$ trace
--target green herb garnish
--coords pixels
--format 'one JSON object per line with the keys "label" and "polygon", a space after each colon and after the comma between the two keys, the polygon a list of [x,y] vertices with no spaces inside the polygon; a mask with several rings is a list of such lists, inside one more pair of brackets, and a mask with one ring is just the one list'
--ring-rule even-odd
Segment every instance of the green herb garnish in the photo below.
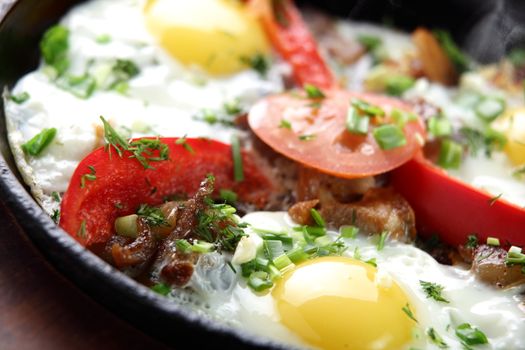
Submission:
{"label": "green herb garnish", "polygon": [[311,99],[323,99],[326,97],[323,91],[315,85],[306,83],[303,87],[305,92],[306,92],[307,97]]}
{"label": "green herb garnish", "polygon": [[111,40],[111,36],[108,34],[101,34],[95,38],[95,41],[100,44],[106,44],[110,42]]}
{"label": "green herb garnish", "polygon": [[240,58],[240,59],[242,63],[250,67],[258,73],[261,77],[265,77],[266,76],[269,69],[270,64],[267,58],[263,55],[259,53],[249,57],[244,56]]}
{"label": "green herb garnish", "polygon": [[361,135],[366,135],[368,132],[370,117],[365,115],[363,116],[359,115],[358,111],[354,106],[350,106],[347,112],[346,125],[346,129],[351,133]]}
{"label": "green herb garnish", "polygon": [[316,135],[314,134],[306,134],[304,135],[299,135],[298,138],[299,140],[304,141],[310,141],[315,139]]}
{"label": "green herb garnish", "polygon": [[452,62],[459,73],[462,73],[469,70],[470,63],[468,59],[459,48],[454,41],[452,37],[449,32],[442,30],[434,30],[433,33],[436,38],[447,55]]}
{"label": "green herb garnish", "polygon": [[404,134],[402,130],[399,126],[392,124],[385,124],[378,127],[373,130],[373,135],[380,148],[384,150],[388,150],[406,145],[406,139]]}
{"label": "green herb garnish", "polygon": [[28,155],[35,156],[40,155],[43,150],[51,143],[54,138],[56,134],[57,130],[56,128],[47,128],[49,129],[44,129],[27,142],[21,145],[22,150]]}
{"label": "green herb garnish", "polygon": [[86,180],[91,181],[95,181],[96,179],[96,172],[95,168],[91,165],[88,166],[89,170],[89,173],[83,174],[81,177],[81,181],[80,186],[81,188],[85,188],[85,182]]}
{"label": "green herb garnish", "polygon": [[461,341],[464,345],[471,346],[469,345],[487,344],[488,340],[486,336],[483,332],[467,323],[464,323],[456,327],[455,333],[457,337],[461,339]]}
{"label": "green herb garnish", "polygon": [[388,232],[384,231],[382,232],[381,232],[377,246],[377,250],[380,251],[383,249],[386,241],[387,235],[388,237]]}
{"label": "green herb garnish", "polygon": [[403,312],[411,319],[417,323],[419,323],[418,322],[413,313],[411,309],[410,310],[410,305],[407,303],[402,309]]}
{"label": "green herb garnish", "polygon": [[141,204],[137,210],[136,213],[139,217],[143,217],[150,226],[169,226],[169,225],[161,209],[157,207],[150,206],[146,204]]}
{"label": "green herb garnish", "polygon": [[234,171],[234,179],[236,182],[240,182],[244,180],[243,162],[242,159],[241,148],[239,139],[237,135],[233,135],[231,139],[231,147],[233,163]]}
{"label": "green herb garnish", "polygon": [[152,290],[157,293],[164,296],[168,295],[171,291],[171,287],[169,285],[162,283],[158,283],[151,287]]}
{"label": "green herb garnish", "polygon": [[420,280],[419,282],[421,287],[426,294],[427,298],[431,298],[437,301],[443,302],[445,303],[449,303],[449,301],[442,296],[442,292],[444,288],[443,286],[436,283],[429,282]]}
{"label": "green herb garnish", "polygon": [[190,153],[193,154],[195,153],[194,149],[187,143],[187,139],[185,134],[184,136],[180,138],[175,141],[175,144],[180,145],[182,145],[183,148]]}
{"label": "green herb garnish", "polygon": [[291,124],[288,120],[284,119],[281,119],[279,126],[279,128],[283,128],[291,130],[292,129],[292,125]]}
{"label": "green herb garnish", "polygon": [[15,95],[11,94],[9,95],[9,99],[10,99],[17,104],[21,104],[27,101],[30,97],[29,93],[28,93],[24,91],[19,94]]}
{"label": "green herb garnish", "polygon": [[427,329],[426,333],[430,340],[437,346],[441,349],[445,349],[449,347],[448,345],[443,339],[435,330],[435,329],[431,327]]}
{"label": "green herb garnish", "polygon": [[477,247],[479,243],[478,242],[478,238],[476,235],[472,234],[467,237],[467,242],[465,243],[465,247],[470,248],[475,248]]}
{"label": "green herb garnish", "polygon": [[61,25],[56,25],[49,28],[44,34],[43,38],[40,43],[40,50],[45,63],[54,68],[58,76],[62,75],[69,67],[70,63],[67,54],[69,46],[69,30],[65,27]]}
{"label": "green herb garnish", "polygon": [[457,169],[460,167],[463,153],[463,147],[456,142],[449,139],[446,139],[442,141],[438,160],[437,164],[446,169]]}

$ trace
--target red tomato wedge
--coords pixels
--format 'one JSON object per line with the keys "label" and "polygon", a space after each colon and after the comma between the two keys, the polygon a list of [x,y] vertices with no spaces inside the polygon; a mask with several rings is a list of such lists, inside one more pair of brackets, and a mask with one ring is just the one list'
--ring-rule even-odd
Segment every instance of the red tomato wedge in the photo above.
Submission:
{"label": "red tomato wedge", "polygon": [[395,189],[408,200],[415,213],[419,234],[428,235],[437,233],[442,241],[454,246],[465,244],[469,235],[476,234],[481,242],[485,242],[487,237],[499,238],[502,245],[510,245],[525,246],[525,210],[502,199],[493,200],[493,196],[452,177],[419,154],[417,157],[391,172],[391,180]]}
{"label": "red tomato wedge", "polygon": [[[235,191],[241,200],[261,207],[267,200],[273,184],[261,173],[247,154],[242,153],[244,176],[244,181],[236,182],[233,178],[233,164],[231,147],[220,142],[201,139],[187,139],[185,143],[193,149],[192,153],[181,144],[175,144],[176,138],[160,138],[161,142],[167,144],[170,151],[169,160],[149,163],[155,169],[146,169],[125,150],[120,158],[114,149],[106,150],[102,147],[95,150],[82,160],[75,171],[61,204],[60,226],[67,232],[85,246],[106,242],[114,233],[113,223],[117,217],[134,213],[141,204],[157,205],[163,203],[168,198],[182,194],[193,195],[201,182],[209,173],[215,175],[215,190],[228,189]],[[86,174],[93,174],[93,168],[96,180],[81,179]]]}
{"label": "red tomato wedge", "polygon": [[[362,177],[386,172],[399,166],[409,160],[420,148],[425,136],[424,126],[419,120],[406,123],[404,130],[406,145],[388,150],[381,150],[370,132],[364,136],[352,134],[346,130],[346,115],[352,99],[360,99],[383,108],[387,116],[393,108],[410,111],[407,105],[396,99],[377,95],[351,92],[340,90],[325,91],[326,97],[316,106],[311,106],[312,101],[289,93],[271,96],[259,101],[250,111],[248,118],[251,129],[268,145],[283,155],[307,166],[338,177],[351,178]],[[282,127],[283,119],[289,123],[289,127]]]}
{"label": "red tomato wedge", "polygon": [[316,41],[308,29],[301,16],[299,11],[291,0],[279,0],[275,1],[265,0],[252,0],[254,6],[260,10],[262,21],[265,31],[274,47],[277,51],[292,67],[295,81],[300,85],[307,83],[315,85],[321,88],[327,88],[335,86],[335,80],[332,73],[319,53]]}

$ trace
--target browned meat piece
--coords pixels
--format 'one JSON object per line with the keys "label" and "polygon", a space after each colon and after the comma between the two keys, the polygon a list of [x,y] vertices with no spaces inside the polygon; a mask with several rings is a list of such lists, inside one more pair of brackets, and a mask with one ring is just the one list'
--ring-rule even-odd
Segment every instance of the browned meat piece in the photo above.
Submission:
{"label": "browned meat piece", "polygon": [[504,288],[523,283],[525,283],[525,274],[522,273],[521,266],[508,266],[505,262],[507,251],[500,247],[496,247],[487,245],[479,245],[474,251],[474,256],[471,270],[480,280],[500,288]]}
{"label": "browned meat piece", "polygon": [[[336,228],[345,225],[355,225],[363,231],[370,234],[374,234],[387,231],[392,238],[403,241],[409,241],[414,239],[416,235],[414,213],[406,200],[390,188],[370,188],[359,201],[348,203],[341,203],[333,201],[324,202],[320,200],[319,211],[329,227]],[[289,209],[289,213],[299,224],[311,224],[310,213],[310,209],[317,204],[315,200],[297,203]]]}
{"label": "browned meat piece", "polygon": [[150,260],[155,253],[157,246],[157,242],[149,226],[143,218],[138,218],[138,229],[139,233],[137,238],[129,244],[125,245],[122,245],[116,242],[111,245],[111,254],[115,265],[120,268],[142,264]]}
{"label": "browned meat piece", "polygon": [[309,225],[313,224],[313,220],[310,214],[312,208],[314,208],[319,202],[319,200],[316,199],[312,200],[300,202],[295,204],[289,208],[288,212],[291,218],[297,223],[301,225]]}
{"label": "browned meat piece", "polygon": [[430,31],[424,28],[417,28],[412,35],[412,39],[418,50],[422,68],[425,74],[430,80],[438,82],[445,85],[453,85],[457,83],[458,75],[453,64],[436,39]]}
{"label": "browned meat piece", "polygon": [[298,172],[297,189],[297,200],[302,201],[314,199],[318,199],[322,202],[336,201],[344,203],[354,201],[362,196],[368,190],[376,185],[376,179],[373,177],[367,177],[356,179],[344,179],[325,174],[310,168],[300,167]]}
{"label": "browned meat piece", "polygon": [[161,272],[163,280],[169,284],[181,287],[187,284],[191,278],[194,270],[194,264],[196,263],[197,257],[195,254],[176,254],[176,258],[170,261],[162,268]]}

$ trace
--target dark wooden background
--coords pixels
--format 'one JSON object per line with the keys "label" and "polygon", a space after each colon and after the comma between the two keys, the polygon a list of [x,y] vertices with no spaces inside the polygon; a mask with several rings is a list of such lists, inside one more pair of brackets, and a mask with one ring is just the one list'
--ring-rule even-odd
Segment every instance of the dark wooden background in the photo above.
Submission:
{"label": "dark wooden background", "polygon": [[142,333],[118,318],[91,299],[56,271],[35,248],[13,218],[5,204],[0,199],[0,350],[24,350],[71,349],[80,350],[95,349],[99,350],[112,349],[168,349],[163,345]]}

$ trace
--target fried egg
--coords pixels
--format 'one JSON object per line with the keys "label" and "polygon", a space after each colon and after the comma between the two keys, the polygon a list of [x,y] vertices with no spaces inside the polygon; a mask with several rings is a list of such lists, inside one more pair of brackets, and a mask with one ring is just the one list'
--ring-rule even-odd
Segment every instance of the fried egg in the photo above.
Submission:
{"label": "fried egg", "polygon": [[[228,323],[246,333],[294,346],[315,349],[440,349],[437,339],[452,349],[460,349],[463,345],[454,332],[459,325],[467,323],[483,332],[488,337],[488,344],[475,348],[494,349],[524,349],[525,315],[517,307],[519,294],[525,291],[524,285],[500,291],[480,282],[464,268],[440,265],[428,254],[412,245],[388,240],[382,249],[378,249],[377,237],[358,235],[353,239],[344,240],[349,247],[341,256],[315,258],[302,263],[287,271],[271,291],[265,294],[253,293],[241,276],[239,265],[234,265],[237,272],[233,272],[219,254],[213,252],[197,270],[190,283],[197,292],[192,300],[214,318]],[[285,212],[252,212],[241,219],[251,227],[246,231],[256,247],[261,240],[256,229],[291,233],[296,225]],[[444,287],[442,295],[448,302],[437,301],[428,297],[421,285],[421,281],[436,283]],[[249,244],[239,245],[234,255],[251,254]],[[335,240],[339,233],[332,230],[327,233]]]}
{"label": "fried egg", "polygon": [[[6,97],[5,104],[10,143],[20,171],[36,197],[50,214],[57,204],[50,196],[54,192],[63,193],[66,189],[70,178],[79,161],[102,144],[102,125],[99,117],[103,116],[126,137],[165,136],[209,137],[228,143],[234,130],[220,122],[209,122],[194,119],[202,113],[220,113],[228,104],[241,109],[249,106],[262,96],[283,90],[282,75],[287,69],[286,64],[269,63],[268,70],[265,74],[255,71],[245,61],[246,57],[263,57],[272,60],[267,43],[257,20],[235,1],[219,0],[202,0],[189,2],[117,0],[113,1],[95,0],[75,7],[59,23],[69,30],[69,48],[67,53],[72,76],[81,76],[86,71],[97,80],[97,87],[89,98],[80,98],[55,84],[45,64],[22,78],[9,94],[16,95],[27,92],[31,97],[19,105]],[[104,80],[117,60],[128,60],[136,65],[138,72],[127,84],[125,92],[102,88]],[[57,134],[48,148],[39,157],[26,157],[20,146],[46,128],[57,128]],[[186,20],[192,13],[207,14],[200,22]],[[216,58],[207,63],[207,57],[215,54]],[[215,16],[215,11],[220,11],[221,16]]]}

